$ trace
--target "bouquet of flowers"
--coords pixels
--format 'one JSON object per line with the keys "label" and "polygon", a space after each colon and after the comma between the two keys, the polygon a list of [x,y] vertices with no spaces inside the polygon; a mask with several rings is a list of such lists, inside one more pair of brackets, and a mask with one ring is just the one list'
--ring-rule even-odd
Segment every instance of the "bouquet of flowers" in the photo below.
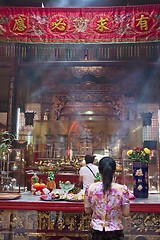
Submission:
{"label": "bouquet of flowers", "polygon": [[141,162],[144,164],[150,163],[149,162],[150,158],[149,153],[150,155],[150,150],[148,148],[144,148],[136,147],[136,148],[128,150],[127,153],[128,158],[134,161]]}

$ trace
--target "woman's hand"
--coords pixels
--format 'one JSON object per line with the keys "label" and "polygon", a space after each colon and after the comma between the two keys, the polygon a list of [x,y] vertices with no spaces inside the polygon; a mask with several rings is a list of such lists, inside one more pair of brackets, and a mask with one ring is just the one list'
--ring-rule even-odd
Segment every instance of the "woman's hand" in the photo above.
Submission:
{"label": "woman's hand", "polygon": [[85,213],[89,214],[92,213],[92,208],[88,207],[85,207]]}

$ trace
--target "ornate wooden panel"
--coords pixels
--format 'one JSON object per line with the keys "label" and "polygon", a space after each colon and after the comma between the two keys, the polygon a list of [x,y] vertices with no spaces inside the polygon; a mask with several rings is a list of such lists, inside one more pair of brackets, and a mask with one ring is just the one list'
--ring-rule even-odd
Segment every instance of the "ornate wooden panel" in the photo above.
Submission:
{"label": "ornate wooden panel", "polygon": [[[80,240],[87,240],[89,232],[90,224],[90,215],[83,213],[84,212],[78,213],[66,213],[58,211],[40,211],[8,210],[1,210],[0,215],[0,240],[12,239],[13,240],[32,240],[36,239],[45,240],[71,240],[75,239]],[[139,213],[131,213],[131,218],[124,218],[124,222],[125,240],[159,240],[160,234],[160,213]]]}

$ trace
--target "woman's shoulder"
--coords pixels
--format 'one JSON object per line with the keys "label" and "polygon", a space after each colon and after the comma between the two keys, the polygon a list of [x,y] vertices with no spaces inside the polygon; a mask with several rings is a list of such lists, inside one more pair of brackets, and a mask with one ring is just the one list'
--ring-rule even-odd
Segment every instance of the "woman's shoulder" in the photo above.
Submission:
{"label": "woman's shoulder", "polygon": [[122,191],[123,192],[128,191],[128,190],[127,186],[122,184],[116,183],[112,183],[112,184],[111,188],[114,189],[116,189],[118,191]]}
{"label": "woman's shoulder", "polygon": [[96,190],[102,187],[102,182],[100,180],[99,182],[95,182],[93,183],[89,186],[89,190],[93,190],[91,191]]}

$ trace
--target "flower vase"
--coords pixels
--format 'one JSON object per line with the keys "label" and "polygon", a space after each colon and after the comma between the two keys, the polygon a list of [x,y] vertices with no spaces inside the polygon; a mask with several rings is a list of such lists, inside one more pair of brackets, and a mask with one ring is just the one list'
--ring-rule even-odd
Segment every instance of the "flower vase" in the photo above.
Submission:
{"label": "flower vase", "polygon": [[148,164],[145,164],[141,162],[135,161],[133,163],[133,192],[135,197],[138,198],[148,198]]}

